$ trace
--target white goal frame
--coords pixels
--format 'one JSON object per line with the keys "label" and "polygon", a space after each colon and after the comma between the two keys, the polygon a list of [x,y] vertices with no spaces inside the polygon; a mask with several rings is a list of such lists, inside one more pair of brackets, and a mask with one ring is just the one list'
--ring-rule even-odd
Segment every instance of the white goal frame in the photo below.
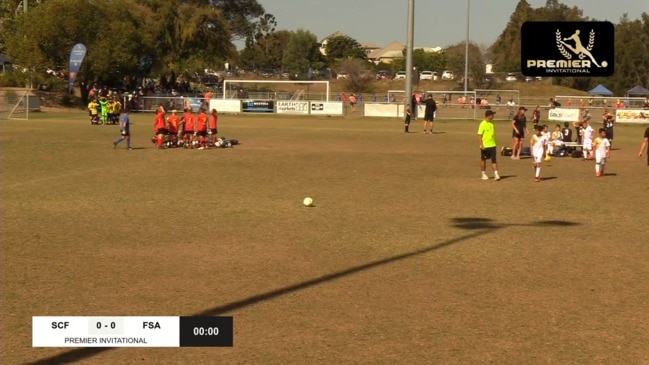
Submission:
{"label": "white goal frame", "polygon": [[[11,110],[8,115],[7,119],[12,120],[29,120],[29,91],[24,91],[19,97],[16,103]],[[25,111],[24,117],[15,115],[22,111],[23,106],[24,108],[24,113]]]}
{"label": "white goal frame", "polygon": [[330,102],[330,81],[317,80],[319,81],[302,80],[246,80],[227,79],[223,81],[223,99],[228,99],[227,96],[228,85],[231,84],[292,84],[296,85],[301,84],[322,84],[326,85],[326,102]]}

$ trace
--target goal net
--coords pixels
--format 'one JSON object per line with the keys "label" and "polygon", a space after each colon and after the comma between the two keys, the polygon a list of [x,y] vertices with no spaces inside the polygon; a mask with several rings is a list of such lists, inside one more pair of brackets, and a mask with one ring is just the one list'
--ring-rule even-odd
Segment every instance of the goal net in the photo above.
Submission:
{"label": "goal net", "polygon": [[223,99],[248,99],[271,100],[307,100],[330,101],[330,85],[329,81],[271,80],[242,80],[234,79],[230,80],[226,79],[223,83]]}
{"label": "goal net", "polygon": [[618,107],[620,103],[624,103],[624,108],[635,108],[642,109],[646,99],[643,97],[628,97],[585,96],[557,95],[553,99],[562,104],[562,107],[567,108],[591,108],[595,109],[614,108],[614,109]]}
{"label": "goal net", "polygon": [[21,92],[14,96],[10,95],[5,95],[6,100],[8,105],[12,106],[10,110],[8,115],[8,119],[13,120],[29,120],[29,92]]}
{"label": "goal net", "polygon": [[[511,120],[519,106],[521,106],[523,102],[520,97],[520,90],[506,89],[501,90],[495,89],[475,89],[476,95],[480,108],[484,109],[488,108],[496,112],[494,119],[499,120]],[[508,103],[513,102],[513,107],[508,107]],[[481,113],[480,117],[484,117],[484,113]]]}
{"label": "goal net", "polygon": [[[475,91],[469,91],[440,91],[412,90],[420,101],[420,106],[417,111],[413,111],[413,116],[418,117],[423,117],[424,110],[423,103],[428,94],[432,95],[437,104],[436,118],[447,119],[476,119],[476,109],[471,107],[471,101],[475,101]],[[402,104],[406,102],[405,90],[388,90],[387,98],[389,103],[397,103]]]}

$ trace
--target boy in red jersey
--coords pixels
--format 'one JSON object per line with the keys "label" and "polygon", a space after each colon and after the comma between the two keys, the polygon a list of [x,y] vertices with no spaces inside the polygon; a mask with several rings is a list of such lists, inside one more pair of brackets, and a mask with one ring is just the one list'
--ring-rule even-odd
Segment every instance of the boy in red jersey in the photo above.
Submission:
{"label": "boy in red jersey", "polygon": [[207,128],[209,117],[205,112],[205,108],[200,108],[199,113],[197,120],[196,127],[196,134],[198,138],[200,145],[200,149],[205,149],[208,147],[207,132]]}
{"label": "boy in red jersey", "polygon": [[169,116],[167,120],[168,124],[168,129],[169,139],[170,145],[175,147],[177,143],[178,134],[180,122],[180,117],[176,114],[177,112],[175,109],[171,111],[171,116]]}
{"label": "boy in red jersey", "polygon": [[209,124],[209,133],[211,134],[212,138],[212,143],[216,143],[217,139],[218,129],[218,114],[216,109],[212,109],[211,114],[211,116]]}
{"label": "boy in red jersey", "polygon": [[193,148],[194,134],[195,121],[195,117],[193,113],[191,108],[186,108],[183,118],[184,120],[184,129],[183,138],[185,145],[190,147],[188,148]]}
{"label": "boy in red jersey", "polygon": [[165,111],[164,106],[160,105],[157,112],[154,123],[155,132],[156,136],[156,146],[160,149],[164,148],[164,139],[167,132],[165,118]]}

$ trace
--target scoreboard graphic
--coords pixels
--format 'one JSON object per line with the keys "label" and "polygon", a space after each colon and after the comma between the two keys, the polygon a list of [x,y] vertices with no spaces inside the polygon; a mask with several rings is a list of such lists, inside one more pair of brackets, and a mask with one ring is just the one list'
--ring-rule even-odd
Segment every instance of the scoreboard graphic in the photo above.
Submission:
{"label": "scoreboard graphic", "polygon": [[185,317],[157,316],[95,317],[69,316],[33,316],[32,321],[32,347],[233,347],[233,317],[209,317],[189,316]]}

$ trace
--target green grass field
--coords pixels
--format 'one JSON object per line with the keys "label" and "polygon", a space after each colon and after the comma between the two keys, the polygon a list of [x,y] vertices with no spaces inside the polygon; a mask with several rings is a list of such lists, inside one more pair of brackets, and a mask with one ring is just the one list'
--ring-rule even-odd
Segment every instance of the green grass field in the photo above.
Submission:
{"label": "green grass field", "polygon": [[[2,207],[0,363],[5,364],[457,364],[649,364],[649,248],[646,228],[649,166],[636,156],[645,126],[619,125],[606,177],[595,178],[593,162],[558,157],[543,165],[543,181],[535,184],[530,160],[499,159],[502,181],[480,181],[475,121],[436,121],[437,135],[422,134],[420,121],[413,121],[412,134],[404,134],[400,119],[310,118],[249,115],[220,117],[220,133],[243,143],[231,149],[199,150],[156,150],[151,142],[153,115],[133,115],[133,150],[113,149],[111,143],[118,135],[118,126],[90,126],[84,112],[32,114],[31,121],[1,121],[0,148]],[[176,316],[197,314],[234,316],[234,348],[80,349],[31,347],[32,315],[120,316],[139,315]],[[497,122],[499,145],[511,145],[509,123]],[[315,208],[301,205],[305,196],[314,197]]]}

